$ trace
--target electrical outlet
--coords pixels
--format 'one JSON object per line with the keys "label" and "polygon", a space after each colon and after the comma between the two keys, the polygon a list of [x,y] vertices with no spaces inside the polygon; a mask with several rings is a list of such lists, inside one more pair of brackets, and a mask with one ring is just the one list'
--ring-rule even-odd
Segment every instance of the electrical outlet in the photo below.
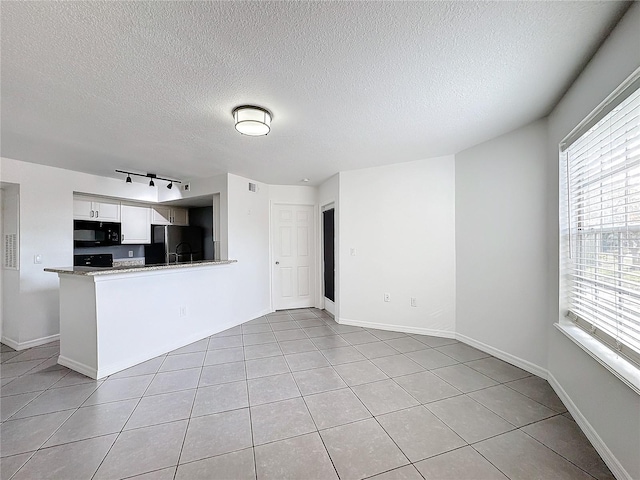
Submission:
{"label": "electrical outlet", "polygon": [[417,299],[415,297],[411,297],[410,302],[411,307],[417,307]]}
{"label": "electrical outlet", "polygon": [[356,248],[351,248],[350,251],[350,255],[352,256],[356,256]]}
{"label": "electrical outlet", "polygon": [[134,252],[131,250],[129,250],[128,253],[128,257],[131,258],[134,256]]}
{"label": "electrical outlet", "polygon": [[180,306],[180,317],[186,317],[187,315],[187,307],[185,306]]}
{"label": "electrical outlet", "polygon": [[42,256],[41,254],[38,254],[34,255],[34,264],[42,264]]}
{"label": "electrical outlet", "polygon": [[391,300],[391,298],[390,293],[384,293],[384,301],[386,302],[390,302]]}

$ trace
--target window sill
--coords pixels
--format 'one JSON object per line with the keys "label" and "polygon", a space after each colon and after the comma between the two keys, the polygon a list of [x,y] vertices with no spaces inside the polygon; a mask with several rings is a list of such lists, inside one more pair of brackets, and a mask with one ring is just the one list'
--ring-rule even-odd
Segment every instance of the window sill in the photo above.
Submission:
{"label": "window sill", "polygon": [[637,393],[640,394],[640,369],[625,358],[618,355],[608,347],[597,340],[577,326],[570,322],[560,322],[553,325],[583,350]]}

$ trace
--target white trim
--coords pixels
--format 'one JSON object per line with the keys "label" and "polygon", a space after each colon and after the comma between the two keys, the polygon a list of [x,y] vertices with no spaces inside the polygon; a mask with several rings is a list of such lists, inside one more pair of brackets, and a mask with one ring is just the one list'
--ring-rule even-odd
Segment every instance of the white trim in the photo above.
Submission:
{"label": "white trim", "polygon": [[575,324],[562,322],[553,324],[556,328],[577,345],[590,356],[614,375],[638,394],[640,394],[640,371],[635,365],[625,358],[619,355],[613,350],[605,344],[593,337]]}
{"label": "white trim", "polygon": [[614,455],[593,427],[582,414],[566,392],[551,372],[548,372],[547,377],[548,382],[567,408],[569,412],[585,435],[614,475],[617,480],[633,480],[631,476]]}
{"label": "white trim", "polygon": [[637,84],[636,82],[640,81],[640,66],[632,73],[609,95],[599,104],[573,129],[562,139],[559,145],[561,153],[566,151],[575,141],[609,113],[614,108],[621,103],[632,94],[631,90],[635,91]]}
{"label": "white trim", "polygon": [[546,369],[526,360],[471,338],[461,334],[456,333],[455,338],[486,353],[490,354],[500,359],[518,367],[526,371],[547,380],[548,372]]}
{"label": "white trim", "polygon": [[343,318],[342,317],[337,319],[337,323],[347,325],[384,330],[407,333],[435,336],[446,338],[455,338],[455,332],[440,330],[428,329],[420,327],[412,327],[401,325],[386,324],[362,321]]}
{"label": "white trim", "polygon": [[49,336],[24,342],[18,342],[9,338],[5,336],[1,336],[0,342],[4,344],[17,351],[25,350],[26,349],[36,347],[50,343],[59,340],[59,334]]}
{"label": "white trim", "polygon": [[[206,332],[201,332],[182,340],[178,343],[167,343],[152,350],[148,350],[142,355],[133,358],[129,358],[124,361],[104,366],[102,366],[97,370],[69,359],[64,359],[87,369],[95,375],[91,377],[95,379],[100,379],[127,369],[161,355],[167,354],[180,348],[184,347],[208,337],[245,323],[245,321],[238,323],[234,322],[230,322],[222,326],[218,325],[214,328]],[[81,374],[92,376],[82,371],[78,370]],[[259,318],[267,313],[263,314],[253,318]],[[76,369],[68,365],[71,369]]]}
{"label": "white trim", "polygon": [[260,311],[260,312],[257,317],[252,317],[251,319],[247,320],[244,321],[239,324],[231,326],[232,327],[227,327],[227,329],[229,328],[233,328],[233,327],[254,319],[264,316],[270,313],[274,313],[276,311],[269,307]]}
{"label": "white trim", "polygon": [[60,365],[64,366],[93,379],[97,379],[97,370],[94,369],[86,365],[68,358],[60,355],[57,362]]}
{"label": "white trim", "polygon": [[323,296],[324,303],[324,307],[323,309],[333,316],[335,319],[335,302]]}

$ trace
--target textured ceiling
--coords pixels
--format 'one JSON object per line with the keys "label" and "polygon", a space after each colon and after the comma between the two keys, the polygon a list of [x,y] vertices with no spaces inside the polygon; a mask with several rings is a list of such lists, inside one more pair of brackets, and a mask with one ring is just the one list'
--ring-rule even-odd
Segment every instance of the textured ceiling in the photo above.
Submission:
{"label": "textured ceiling", "polygon": [[[180,2],[1,2],[1,156],[110,176],[116,167],[186,179],[230,172],[274,184],[298,184],[305,176],[315,185],[339,171],[415,160],[457,152],[546,115],[630,4],[617,2]],[[266,137],[247,138],[234,131],[231,110],[244,103],[261,105],[273,111],[272,132]]]}

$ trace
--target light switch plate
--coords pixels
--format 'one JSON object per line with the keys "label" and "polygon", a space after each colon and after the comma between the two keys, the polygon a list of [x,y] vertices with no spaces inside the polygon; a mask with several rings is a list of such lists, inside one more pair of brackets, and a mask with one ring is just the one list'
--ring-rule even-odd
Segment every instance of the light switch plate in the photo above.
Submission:
{"label": "light switch plate", "polygon": [[41,254],[38,254],[34,255],[34,264],[42,264],[42,256]]}

